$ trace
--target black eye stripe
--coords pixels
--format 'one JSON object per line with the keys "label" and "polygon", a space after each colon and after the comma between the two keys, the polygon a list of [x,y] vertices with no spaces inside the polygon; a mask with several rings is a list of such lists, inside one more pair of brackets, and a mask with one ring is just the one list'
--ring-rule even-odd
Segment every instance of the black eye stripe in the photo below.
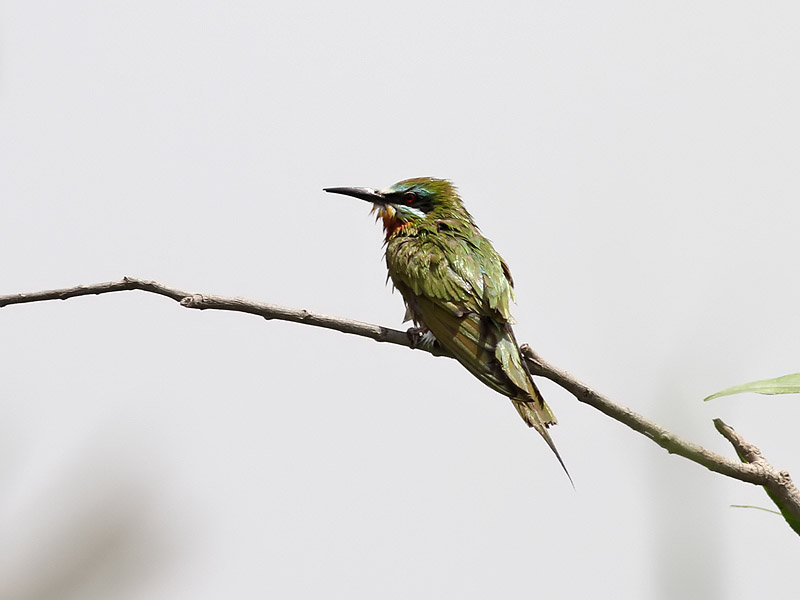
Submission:
{"label": "black eye stripe", "polygon": [[427,195],[421,194],[415,191],[410,190],[403,192],[396,192],[393,194],[394,198],[394,202],[418,209],[426,213],[431,211],[433,207],[433,202]]}

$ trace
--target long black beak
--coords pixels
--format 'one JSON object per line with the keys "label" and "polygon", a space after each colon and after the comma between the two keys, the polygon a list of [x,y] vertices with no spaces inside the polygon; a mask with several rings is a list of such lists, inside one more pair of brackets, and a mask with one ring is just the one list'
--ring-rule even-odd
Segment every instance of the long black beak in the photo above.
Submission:
{"label": "long black beak", "polygon": [[326,192],[351,196],[357,198],[374,203],[383,204],[386,202],[384,195],[375,189],[363,187],[334,187],[332,188],[323,188]]}

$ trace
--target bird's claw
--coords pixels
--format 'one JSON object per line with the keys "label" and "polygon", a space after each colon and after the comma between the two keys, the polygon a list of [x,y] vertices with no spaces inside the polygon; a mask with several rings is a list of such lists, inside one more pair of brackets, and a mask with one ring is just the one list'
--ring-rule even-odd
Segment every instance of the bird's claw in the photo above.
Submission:
{"label": "bird's claw", "polygon": [[420,327],[411,327],[405,332],[408,338],[412,349],[417,349],[421,346],[422,342],[422,338],[424,334],[424,329]]}
{"label": "bird's claw", "polygon": [[437,344],[437,340],[430,331],[430,330],[424,327],[410,327],[406,333],[409,339],[411,348],[416,349],[420,348],[430,350]]}

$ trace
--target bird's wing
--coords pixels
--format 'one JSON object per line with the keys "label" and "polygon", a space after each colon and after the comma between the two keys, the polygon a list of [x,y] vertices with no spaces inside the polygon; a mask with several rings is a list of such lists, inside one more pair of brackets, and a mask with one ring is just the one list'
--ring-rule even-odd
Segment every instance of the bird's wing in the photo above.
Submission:
{"label": "bird's wing", "polygon": [[408,289],[416,296],[441,304],[454,303],[463,314],[468,312],[503,323],[513,321],[509,308],[513,300],[513,285],[508,268],[489,242],[478,233],[471,235],[443,235],[418,238],[405,238],[389,245],[387,249],[387,261],[390,275],[395,284]]}
{"label": "bird's wing", "polygon": [[440,236],[435,239],[407,238],[387,247],[387,261],[391,278],[403,295],[412,311],[433,334],[442,346],[448,350],[470,371],[490,387],[507,396],[518,395],[520,390],[527,393],[529,385],[510,331],[512,290],[506,267],[489,242],[478,234],[475,238]]}

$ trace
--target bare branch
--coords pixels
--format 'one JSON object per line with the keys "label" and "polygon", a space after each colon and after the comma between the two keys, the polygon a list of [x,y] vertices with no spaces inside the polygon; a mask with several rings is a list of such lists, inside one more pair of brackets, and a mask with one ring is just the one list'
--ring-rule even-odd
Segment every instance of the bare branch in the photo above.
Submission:
{"label": "bare branch", "polygon": [[155,282],[126,277],[119,281],[85,285],[79,285],[74,287],[30,293],[15,294],[0,296],[0,308],[10,305],[58,299],[62,300],[85,295],[96,295],[113,292],[132,290],[141,290],[165,296],[177,301],[191,294],[179,290],[167,287]]}
{"label": "bare branch", "polygon": [[379,342],[385,342],[413,348],[412,339],[404,332],[349,319],[339,318],[299,309],[294,309],[276,305],[251,301],[245,299],[192,293],[165,286],[156,282],[129,277],[125,277],[120,281],[74,286],[76,287],[29,293],[0,295],[0,309],[10,305],[53,300],[64,300],[75,297],[125,291],[138,290],[157,294],[173,299],[185,307],[202,310],[210,309],[243,312],[263,317],[268,320],[274,319],[306,324],[369,338]]}
{"label": "bare branch", "polygon": [[761,486],[766,483],[767,477],[761,470],[726,458],[695,444],[686,441],[626,407],[620,406],[576,379],[566,372],[546,362],[532,351],[529,346],[523,345],[521,349],[532,373],[548,378],[571,393],[580,401],[590,405],[607,415],[649,438],[670,453],[677,454],[721,474]]}
{"label": "bare branch", "polygon": [[[717,473],[749,483],[764,486],[791,525],[800,522],[800,494],[787,473],[777,470],[764,459],[759,450],[718,419],[714,421],[718,431],[732,443],[742,462],[732,460],[682,439],[631,410],[617,404],[535,354],[526,344],[521,349],[533,374],[548,378],[575,396],[578,400],[591,406],[649,438],[667,451],[684,457]],[[222,310],[249,313],[269,320],[276,319],[325,328],[410,348],[418,348],[415,337],[408,333],[372,324],[264,303],[255,302],[240,298],[195,294],[162,285],[156,282],[126,277],[120,281],[109,282],[31,293],[0,296],[0,308],[11,305],[123,291],[138,290],[165,296],[188,308],[203,310]],[[448,356],[437,346],[419,349],[438,356]]]}
{"label": "bare branch", "polygon": [[755,446],[748,442],[731,427],[726,424],[720,419],[713,419],[716,430],[731,443],[742,462],[764,471],[767,481],[764,486],[766,492],[780,510],[789,525],[796,533],[800,534],[800,513],[796,510],[800,502],[800,492],[793,483],[788,472],[776,470],[763,456],[760,450]]}

